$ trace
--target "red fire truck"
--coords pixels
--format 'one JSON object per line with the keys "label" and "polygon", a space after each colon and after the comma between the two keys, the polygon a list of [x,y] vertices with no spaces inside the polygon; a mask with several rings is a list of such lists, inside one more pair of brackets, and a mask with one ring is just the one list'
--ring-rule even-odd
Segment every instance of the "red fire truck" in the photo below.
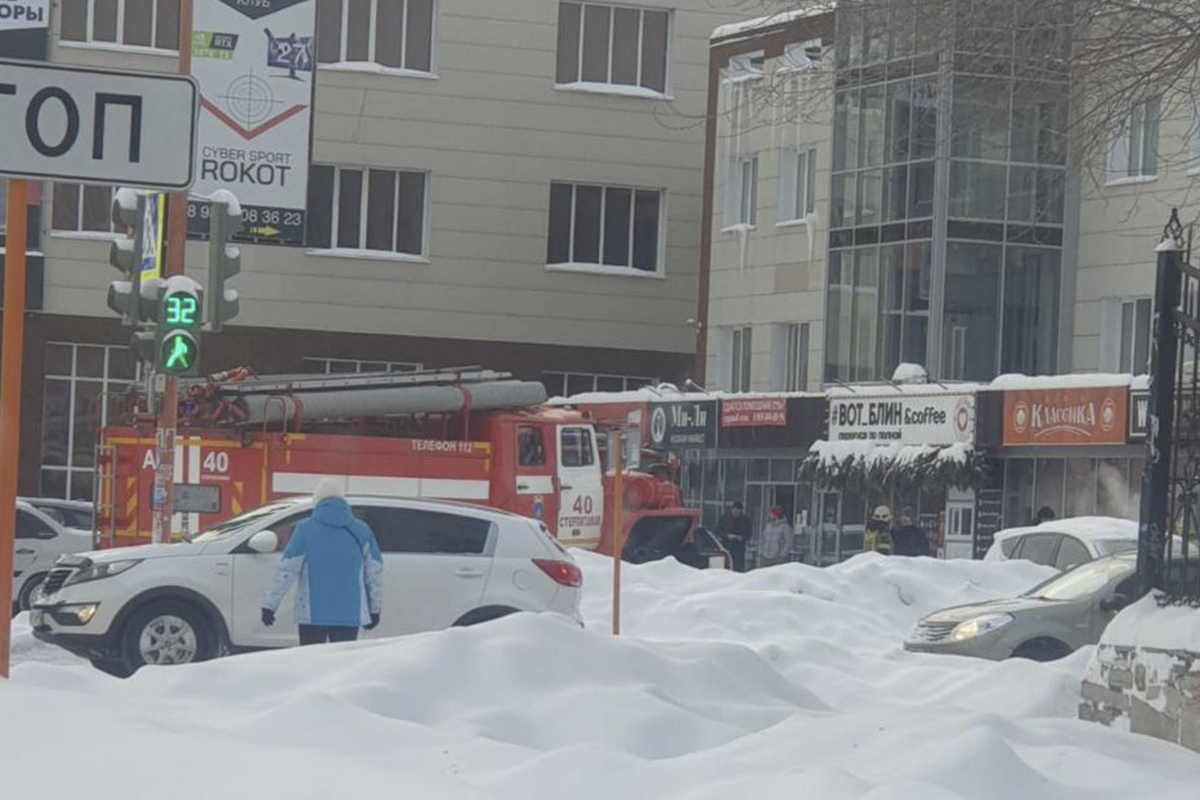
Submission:
{"label": "red fire truck", "polygon": [[[546,407],[542,384],[515,380],[508,374],[475,368],[412,372],[258,377],[245,368],[182,384],[175,461],[173,536],[185,538],[209,526],[280,497],[309,493],[323,476],[341,480],[348,493],[444,499],[489,505],[542,520],[562,544],[612,552],[613,472],[605,467],[607,433],[578,409]],[[108,547],[149,541],[156,453],[154,424],[144,392],[136,391],[109,400],[111,424],[102,430],[96,469],[97,546]],[[622,471],[624,552],[666,553],[690,540],[699,512],[684,508],[668,468],[657,467],[648,472]]]}

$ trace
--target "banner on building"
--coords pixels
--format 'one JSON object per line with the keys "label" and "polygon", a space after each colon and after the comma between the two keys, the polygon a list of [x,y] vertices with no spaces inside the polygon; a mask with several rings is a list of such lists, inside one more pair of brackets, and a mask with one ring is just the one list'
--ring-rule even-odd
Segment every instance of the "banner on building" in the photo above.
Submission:
{"label": "banner on building", "polygon": [[1123,386],[1005,391],[1003,445],[1088,444],[1124,444],[1128,434],[1128,388]]}
{"label": "banner on building", "polygon": [[743,427],[784,427],[787,423],[787,398],[726,398],[721,400],[721,424],[722,428]]}
{"label": "banner on building", "polygon": [[714,448],[717,442],[717,402],[713,400],[679,401],[651,404],[649,415],[649,443],[652,448],[667,450]]}
{"label": "banner on building", "polygon": [[[315,70],[315,0],[213,0],[196,4],[193,25],[193,73],[201,92],[196,176],[192,195],[209,196],[218,189],[232,190],[242,204],[244,229],[238,240],[289,245],[303,245],[310,146],[311,108]],[[208,203],[192,200],[188,209],[189,235],[198,238],[208,237]]]}
{"label": "banner on building", "polygon": [[971,394],[891,395],[865,397],[856,395],[834,397],[829,400],[829,441],[862,441],[886,444],[890,443],[943,446],[959,443],[973,444],[975,436],[975,396]]}
{"label": "banner on building", "polygon": [[49,21],[49,0],[0,0],[0,57],[42,61],[46,59]]}

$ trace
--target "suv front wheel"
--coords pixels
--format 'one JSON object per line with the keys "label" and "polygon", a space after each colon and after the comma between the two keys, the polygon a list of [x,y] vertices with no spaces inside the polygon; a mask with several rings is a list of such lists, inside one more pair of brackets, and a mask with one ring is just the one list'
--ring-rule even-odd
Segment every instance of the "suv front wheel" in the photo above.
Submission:
{"label": "suv front wheel", "polygon": [[126,624],[123,639],[123,654],[132,672],[146,665],[173,665],[194,663],[211,659],[216,653],[216,637],[204,615],[187,603],[175,600],[154,601],[135,612]]}

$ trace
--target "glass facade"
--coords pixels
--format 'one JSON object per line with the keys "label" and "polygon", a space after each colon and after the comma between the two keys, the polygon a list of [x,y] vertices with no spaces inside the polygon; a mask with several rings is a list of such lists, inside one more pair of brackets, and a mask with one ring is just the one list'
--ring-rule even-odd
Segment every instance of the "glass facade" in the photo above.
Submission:
{"label": "glass facade", "polygon": [[1067,84],[1051,79],[1065,39],[1053,15],[1061,3],[1026,0],[944,3],[930,2],[953,16],[952,35],[941,41],[929,35],[936,24],[917,25],[912,3],[840,5],[837,14],[837,62],[830,219],[825,380],[854,382],[888,380],[899,362],[921,363],[935,379],[988,380],[1000,372],[1047,374],[1056,371],[1066,175]]}

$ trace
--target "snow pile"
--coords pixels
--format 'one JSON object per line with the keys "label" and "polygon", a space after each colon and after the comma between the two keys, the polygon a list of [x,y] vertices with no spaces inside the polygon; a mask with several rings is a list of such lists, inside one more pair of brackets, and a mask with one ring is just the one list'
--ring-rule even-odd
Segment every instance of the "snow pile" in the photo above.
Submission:
{"label": "snow pile", "polygon": [[1107,628],[1101,640],[1101,644],[1122,647],[1152,648],[1166,650],[1189,650],[1200,654],[1200,608],[1183,605],[1166,605],[1160,608],[1156,597],[1148,596],[1124,609]]}
{"label": "snow pile", "polygon": [[583,552],[577,556],[585,574],[585,631],[556,616],[521,615],[474,628],[224,659],[192,667],[145,670],[125,683],[80,666],[21,662],[0,696],[0,763],[7,797],[84,797],[107,800],[156,796],[166,784],[173,800],[219,797],[300,800],[366,796],[524,800],[609,800],[613,797],[716,800],[733,796],[835,800],[1065,800],[1146,797],[1168,800],[1193,798],[1200,757],[1152,739],[1131,736],[1072,719],[1085,652],[1051,666],[904,653],[900,641],[918,617],[941,606],[1015,594],[1052,572],[1028,563],[944,562],[865,555],[826,570],[790,564],[745,575],[695,571],[670,561],[623,568],[623,636],[608,635],[611,560]]}

